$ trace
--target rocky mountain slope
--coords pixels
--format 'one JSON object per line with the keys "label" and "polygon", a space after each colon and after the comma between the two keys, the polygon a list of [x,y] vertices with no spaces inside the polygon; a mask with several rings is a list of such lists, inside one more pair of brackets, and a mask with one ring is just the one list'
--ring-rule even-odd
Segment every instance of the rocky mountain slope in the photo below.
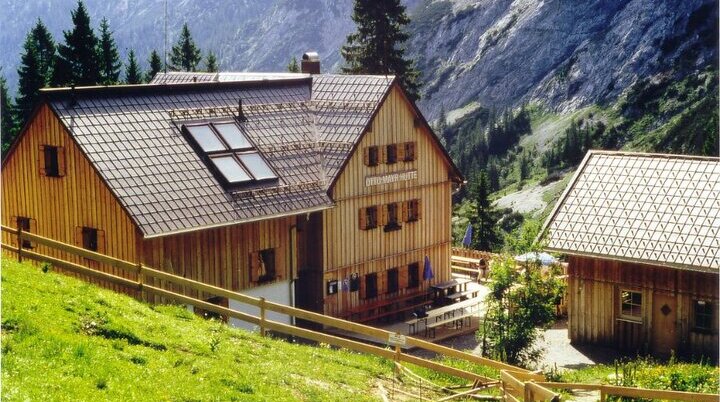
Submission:
{"label": "rocky mountain slope", "polygon": [[688,62],[701,66],[717,56],[717,30],[718,2],[713,0],[660,1],[656,0],[606,0],[586,1],[564,0],[454,0],[450,1],[427,1],[415,10],[412,31],[412,48],[423,73],[426,93],[420,105],[434,119],[441,107],[451,110],[475,101],[483,105],[502,108],[533,100],[539,100],[557,111],[570,111],[578,107],[614,98],[640,78],[651,76],[678,60],[690,58]]}

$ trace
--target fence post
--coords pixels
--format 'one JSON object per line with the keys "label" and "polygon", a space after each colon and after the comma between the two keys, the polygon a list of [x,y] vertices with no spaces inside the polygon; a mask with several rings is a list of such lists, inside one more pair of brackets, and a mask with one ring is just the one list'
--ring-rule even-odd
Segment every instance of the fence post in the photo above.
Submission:
{"label": "fence post", "polygon": [[607,397],[603,386],[601,386],[600,389],[600,402],[605,402]]}
{"label": "fence post", "polygon": [[397,364],[395,365],[396,377],[399,377],[401,374],[399,365],[401,361],[401,354],[402,354],[400,345],[395,345],[395,360]]}
{"label": "fence post", "polygon": [[18,226],[17,239],[17,246],[18,262],[22,262],[22,236],[22,228],[19,224]]}
{"label": "fence post", "polygon": [[261,297],[259,301],[260,313],[260,335],[264,337],[266,335],[265,324],[265,317],[266,313],[265,308],[265,298]]}

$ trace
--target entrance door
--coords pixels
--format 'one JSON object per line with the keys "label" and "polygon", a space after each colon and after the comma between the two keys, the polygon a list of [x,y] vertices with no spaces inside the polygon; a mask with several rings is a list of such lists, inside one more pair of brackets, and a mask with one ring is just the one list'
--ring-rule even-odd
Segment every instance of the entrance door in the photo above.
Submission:
{"label": "entrance door", "polygon": [[[298,275],[295,288],[295,299],[296,307],[303,309],[322,313],[324,292],[322,285],[323,276],[322,243],[322,212],[311,213],[309,219],[305,220],[305,216],[298,217],[297,244],[297,253],[298,259],[297,263]],[[312,327],[311,323],[299,319],[295,322],[300,326]]]}
{"label": "entrance door", "polygon": [[675,295],[664,293],[654,293],[653,297],[652,334],[652,349],[654,354],[666,357],[670,356],[672,350],[677,352],[678,340],[676,324],[677,320],[677,301]]}

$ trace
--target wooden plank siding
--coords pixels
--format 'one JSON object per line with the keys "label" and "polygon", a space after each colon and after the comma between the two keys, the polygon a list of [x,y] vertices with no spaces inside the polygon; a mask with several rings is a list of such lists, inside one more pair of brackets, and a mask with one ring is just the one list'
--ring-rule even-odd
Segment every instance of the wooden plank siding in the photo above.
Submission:
{"label": "wooden plank siding", "polygon": [[[290,234],[296,220],[294,216],[185,233],[143,240],[143,262],[149,266],[171,273],[208,284],[235,291],[253,288],[260,284],[250,281],[249,266],[251,253],[266,249],[275,249],[275,267],[278,280],[292,279],[291,265]],[[199,294],[195,291],[185,291],[188,296],[205,298],[210,296]],[[172,289],[178,291],[183,289]]]}
{"label": "wooden plank siding", "polygon": [[[717,360],[718,330],[718,275],[663,267],[576,256],[570,256],[568,271],[568,304],[569,334],[571,342],[581,344],[598,344],[618,348],[629,353],[668,353],[663,350],[655,350],[653,343],[653,332],[663,330],[652,324],[653,311],[663,307],[653,305],[654,295],[662,294],[674,295],[674,300],[669,307],[676,313],[675,328],[677,335],[678,353],[683,355],[704,356]],[[639,323],[620,318],[620,293],[623,289],[642,293],[642,318]],[[713,327],[711,331],[699,331],[694,328],[693,300],[704,300],[712,303]]]}
{"label": "wooden plank siding", "polygon": [[[37,234],[67,243],[78,245],[76,229],[84,226],[98,229],[104,232],[104,242],[98,246],[102,253],[128,261],[137,261],[137,248],[140,234],[137,228],[47,104],[41,106],[11,155],[2,168],[2,223],[16,228],[15,217],[20,216],[35,219],[35,230]],[[44,145],[63,147],[61,164],[65,166],[65,174],[61,177],[48,177],[40,173],[41,153],[40,148]],[[89,265],[85,259],[40,245],[34,251],[76,263]],[[113,274],[130,278],[134,275],[111,267],[100,266],[92,261],[93,266]],[[16,240],[3,232],[3,243],[15,244]]]}
{"label": "wooden plank siding", "polygon": [[[427,131],[416,119],[411,107],[396,85],[382,105],[370,127],[332,189],[331,196],[336,203],[336,207],[323,212],[324,262],[324,284],[331,280],[343,281],[354,273],[359,274],[361,290],[357,292],[344,292],[341,285],[337,294],[324,296],[325,314],[340,315],[349,310],[381,299],[401,296],[419,290],[407,288],[407,265],[416,262],[420,264],[420,289],[427,289],[431,282],[422,280],[423,261],[426,255],[430,258],[435,277],[432,283],[448,280],[450,276],[451,218],[451,198],[452,184],[449,178],[449,167]],[[416,222],[401,222],[402,229],[385,233],[382,226],[368,230],[360,230],[358,215],[360,209],[374,205],[380,207],[389,203],[421,199],[421,218]],[[399,159],[396,164],[386,164],[381,161],[377,166],[367,167],[364,162],[364,148],[415,142],[415,161],[405,162]],[[405,171],[418,170],[416,179],[366,187],[365,177]],[[378,297],[363,301],[365,274],[378,273]],[[399,291],[387,294],[387,269],[399,268]]]}

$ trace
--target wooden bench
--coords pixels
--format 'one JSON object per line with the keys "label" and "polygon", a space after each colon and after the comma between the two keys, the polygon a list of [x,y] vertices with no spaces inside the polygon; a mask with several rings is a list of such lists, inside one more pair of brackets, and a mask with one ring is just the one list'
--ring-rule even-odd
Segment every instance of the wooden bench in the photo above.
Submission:
{"label": "wooden bench", "polygon": [[455,302],[466,299],[471,298],[476,298],[479,291],[479,289],[472,289],[467,291],[457,292],[453,293],[446,296],[446,299]]}
{"label": "wooden bench", "polygon": [[471,318],[477,313],[472,309],[468,308],[464,308],[459,316],[454,316],[447,318],[442,319],[430,324],[425,326],[425,337],[427,338],[430,334],[433,339],[436,335],[436,329],[440,327],[444,326],[448,324],[453,324],[454,328],[457,329],[464,327],[464,321],[467,319],[469,326],[471,322]]}
{"label": "wooden bench", "polygon": [[[346,317],[353,321],[360,322],[366,322],[375,320],[396,314],[402,313],[424,307],[430,303],[429,298],[430,293],[425,291],[410,294],[397,298],[393,298],[377,301],[373,303],[361,305],[345,313],[342,317]],[[371,312],[368,316],[363,317],[361,314]],[[385,309],[387,311],[379,311]]]}
{"label": "wooden bench", "polygon": [[479,306],[478,302],[472,299],[445,306],[428,311],[426,317],[421,317],[412,319],[404,322],[408,325],[408,331],[411,335],[417,333],[419,323],[424,323],[427,332],[428,321],[433,319],[437,322],[453,318],[457,310],[471,309],[471,310]]}

